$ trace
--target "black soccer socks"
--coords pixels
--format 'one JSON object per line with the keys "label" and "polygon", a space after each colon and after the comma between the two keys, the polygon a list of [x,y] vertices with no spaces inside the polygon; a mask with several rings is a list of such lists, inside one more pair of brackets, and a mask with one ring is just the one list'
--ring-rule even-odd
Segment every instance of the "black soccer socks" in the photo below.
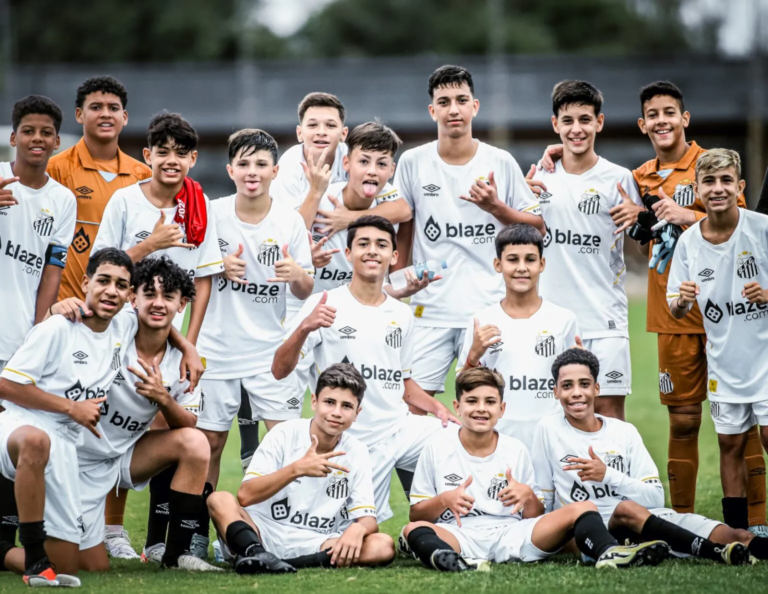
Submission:
{"label": "black soccer socks", "polygon": [[207,498],[213,493],[214,489],[211,483],[206,482],[204,486],[203,495],[203,506],[198,521],[199,525],[195,532],[203,537],[208,538],[209,534],[210,517],[207,505]]}
{"label": "black soccer socks", "polygon": [[733,528],[747,530],[749,527],[749,522],[748,501],[746,497],[726,497],[722,499],[722,504],[724,523]]}
{"label": "black soccer socks", "polygon": [[241,556],[251,556],[259,553],[265,550],[255,530],[247,523],[243,521],[234,521],[227,527],[225,536],[227,545],[232,553]]}
{"label": "black soccer socks", "polygon": [[177,466],[173,465],[160,473],[151,479],[149,485],[150,494],[149,511],[147,526],[147,537],[145,547],[147,548],[156,544],[165,542],[167,534],[169,518],[170,518],[169,511],[170,486]]}
{"label": "black soccer socks", "polygon": [[454,550],[449,544],[439,538],[433,528],[423,526],[411,530],[407,538],[408,545],[414,553],[425,566],[432,568],[431,559],[433,553],[437,550]]}
{"label": "black soccer socks", "polygon": [[618,541],[610,534],[603,521],[599,513],[595,511],[589,511],[581,515],[574,524],[574,538],[579,550],[586,555],[596,560],[606,551],[611,548],[618,545]]}
{"label": "black soccer socks", "polygon": [[195,495],[180,492],[170,489],[168,535],[166,542],[166,548],[162,562],[165,566],[175,566],[179,556],[189,551],[192,538],[199,525],[199,515],[204,504],[202,495]]}
{"label": "black soccer socks", "polygon": [[15,543],[18,524],[18,511],[16,503],[14,487],[15,483],[0,474],[0,542],[4,542]]}
{"label": "black soccer socks", "polygon": [[691,532],[657,516],[651,515],[646,521],[641,531],[641,537],[645,540],[660,540],[666,542],[673,551],[715,561],[723,561],[719,546],[708,539],[700,537]]}
{"label": "black soccer socks", "polygon": [[47,537],[44,528],[44,520],[34,522],[20,522],[18,528],[19,540],[25,551],[25,569],[28,569],[38,562],[46,557],[46,553],[44,545]]}

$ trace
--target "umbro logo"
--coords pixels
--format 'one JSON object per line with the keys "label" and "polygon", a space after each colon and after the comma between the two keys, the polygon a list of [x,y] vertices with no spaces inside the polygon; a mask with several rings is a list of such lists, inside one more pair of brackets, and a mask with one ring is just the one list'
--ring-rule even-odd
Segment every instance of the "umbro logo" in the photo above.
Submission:
{"label": "umbro logo", "polygon": [[94,191],[92,189],[88,187],[83,185],[75,189],[78,193],[86,195],[90,194]]}
{"label": "umbro logo", "polygon": [[714,270],[713,270],[709,268],[705,268],[705,269],[698,273],[698,276],[702,277],[701,278],[701,282],[707,282],[713,280],[714,280]]}
{"label": "umbro logo", "polygon": [[294,397],[285,402],[289,405],[289,409],[293,410],[297,410],[298,409],[301,402],[300,400]]}
{"label": "umbro logo", "polygon": [[123,375],[119,370],[113,381],[113,383],[115,383],[119,384],[119,382],[124,381],[125,381],[125,377]]}
{"label": "umbro logo", "polygon": [[450,483],[458,483],[464,478],[454,473],[450,473],[443,478]]}
{"label": "umbro logo", "polygon": [[553,195],[551,193],[544,191],[542,191],[539,195],[538,197],[540,204],[548,204]]}
{"label": "umbro logo", "polygon": [[135,235],[135,237],[142,241],[148,238],[151,234],[151,232],[145,231],[141,231]]}
{"label": "umbro logo", "polygon": [[339,332],[342,334],[341,339],[357,339],[353,335],[357,330],[349,326],[346,326],[339,329]]}
{"label": "umbro logo", "polygon": [[218,244],[221,250],[222,249],[223,249],[229,245],[226,241],[220,238],[218,240]]}
{"label": "umbro logo", "polygon": [[428,184],[422,187],[425,191],[424,196],[438,196],[437,192],[440,190],[440,187],[434,184]]}
{"label": "umbro logo", "polygon": [[579,458],[579,456],[573,455],[571,454],[567,454],[567,455],[560,459],[560,463],[564,464],[568,463],[573,459]]}
{"label": "umbro logo", "polygon": [[613,384],[621,383],[620,377],[621,378],[623,377],[623,373],[616,371],[612,371],[605,374],[609,379],[610,380],[606,383]]}
{"label": "umbro logo", "polygon": [[504,344],[503,341],[499,341],[489,346],[491,353],[495,353],[499,352],[502,348]]}
{"label": "umbro logo", "polygon": [[81,351],[76,351],[72,356],[77,360],[76,363],[86,364],[84,360],[88,358],[87,354]]}

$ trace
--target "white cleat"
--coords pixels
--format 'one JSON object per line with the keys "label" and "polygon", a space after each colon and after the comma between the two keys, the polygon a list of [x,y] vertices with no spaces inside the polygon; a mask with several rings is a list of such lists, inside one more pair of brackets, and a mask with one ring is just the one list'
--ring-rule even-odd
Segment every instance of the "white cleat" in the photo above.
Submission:
{"label": "white cleat", "polygon": [[190,554],[200,559],[206,560],[208,557],[208,550],[210,541],[209,537],[197,534],[193,534],[190,546]]}
{"label": "white cleat", "polygon": [[166,548],[164,543],[158,543],[144,548],[141,557],[141,563],[147,563],[152,562],[160,564],[162,560]]}
{"label": "white cleat", "polygon": [[204,572],[223,572],[224,569],[211,564],[190,554],[180,555],[177,562],[178,563],[177,567],[182,570]]}
{"label": "white cleat", "polygon": [[123,530],[119,532],[107,532],[104,541],[109,556],[116,559],[138,559],[141,557],[132,547],[127,531]]}
{"label": "white cleat", "polygon": [[410,547],[404,534],[405,527],[404,526],[397,540],[397,551],[402,555],[408,558],[418,560],[418,558],[415,554]]}
{"label": "white cleat", "polygon": [[748,530],[756,536],[764,538],[768,538],[768,525],[760,525],[750,526]]}

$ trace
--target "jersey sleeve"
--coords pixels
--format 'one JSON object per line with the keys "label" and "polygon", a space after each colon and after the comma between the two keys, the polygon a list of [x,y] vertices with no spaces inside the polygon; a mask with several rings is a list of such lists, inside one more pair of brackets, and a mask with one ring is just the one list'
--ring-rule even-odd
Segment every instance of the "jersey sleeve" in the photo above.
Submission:
{"label": "jersey sleeve", "polygon": [[286,437],[285,432],[280,430],[276,431],[277,427],[266,435],[255,452],[242,481],[243,483],[253,479],[253,478],[265,476],[273,473],[285,466],[285,447]]}
{"label": "jersey sleeve", "polygon": [[67,344],[67,324],[71,323],[61,316],[55,316],[32,328],[21,347],[15,353],[7,363],[0,376],[15,383],[25,385],[36,385],[44,376],[48,376],[56,372]]}
{"label": "jersey sleeve", "polygon": [[518,164],[511,155],[507,153],[505,161],[506,163],[505,173],[508,177],[507,196],[499,196],[507,205],[519,211],[539,216],[542,214],[538,199],[530,189]]}
{"label": "jersey sleeve", "polygon": [[[644,207],[634,176],[629,170],[625,170],[624,174],[620,181],[622,187],[629,197],[637,206]],[[617,205],[623,202],[623,197],[619,194],[617,189],[618,200]]]}
{"label": "jersey sleeve", "polygon": [[294,217],[291,240],[289,247],[289,252],[293,258],[301,267],[305,272],[314,277],[315,271],[312,261],[311,249],[308,236],[308,232],[301,217],[296,213],[291,213]]}
{"label": "jersey sleeve", "polygon": [[664,507],[664,489],[659,477],[658,470],[642,440],[636,428],[630,426],[629,437],[629,464],[628,475],[608,466],[605,473],[604,483],[613,487],[621,496],[649,509]]}
{"label": "jersey sleeve", "polygon": [[472,345],[474,334],[474,321],[475,317],[473,316],[469,321],[466,327],[464,335],[464,340],[462,346],[456,365],[456,373],[460,373],[466,365],[466,362]]}
{"label": "jersey sleeve", "polygon": [[403,380],[411,378],[414,357],[413,344],[414,343],[413,334],[414,325],[412,316],[408,316],[406,327],[404,330],[402,341],[401,356],[401,368]]}
{"label": "jersey sleeve", "polygon": [[410,155],[405,154],[401,159],[397,166],[393,185],[407,202],[412,211],[415,207],[415,205],[412,193],[412,173],[410,163]]}
{"label": "jersey sleeve", "polygon": [[372,480],[372,474],[370,458],[366,447],[360,444],[355,463],[357,470],[354,474],[347,503],[348,518],[352,520],[363,517],[376,517],[376,511]]}
{"label": "jersey sleeve", "polygon": [[533,444],[533,448],[531,453],[533,466],[537,484],[541,491],[546,512],[554,510],[555,488],[553,477],[553,470],[551,465],[547,442],[546,429],[540,422],[535,429]]}
{"label": "jersey sleeve", "polygon": [[382,193],[377,196],[374,201],[375,205],[378,205],[387,202],[391,202],[403,198],[403,196],[395,186],[394,188],[391,184],[387,183],[384,187]]}
{"label": "jersey sleeve", "polygon": [[580,335],[578,324],[575,314],[573,314],[566,320],[564,331],[564,349],[570,348],[576,345],[576,337]]}
{"label": "jersey sleeve", "polygon": [[197,277],[205,277],[221,273],[224,271],[223,261],[221,251],[218,244],[218,236],[216,222],[216,218],[213,213],[207,196],[205,200],[207,211],[207,226],[204,239],[198,250],[198,258],[195,275]]}
{"label": "jersey sleeve", "polygon": [[432,498],[437,495],[436,486],[434,480],[434,456],[432,444],[427,444],[423,449],[416,466],[409,497],[411,506]]}
{"label": "jersey sleeve", "polygon": [[[292,317],[285,334],[284,341],[294,333],[305,319],[309,316],[316,306],[322,296],[322,293],[317,293],[310,296],[303,304],[300,310]],[[301,357],[303,358],[317,346],[322,342],[322,330],[318,330],[310,332],[305,341],[301,351]]]}
{"label": "jersey sleeve", "polygon": [[[682,240],[678,242],[672,262],[670,272],[668,277],[666,298],[669,307],[680,298],[680,287],[683,282],[690,280],[690,272],[688,260],[688,242],[684,240],[685,234],[694,232],[689,230],[683,233]],[[693,304],[689,302],[688,307],[691,308]]]}
{"label": "jersey sleeve", "polygon": [[[301,181],[301,177],[294,175],[294,166],[297,164],[290,159],[290,151],[287,151],[279,161],[280,170],[270,187],[270,196],[282,204],[292,209],[298,209],[304,201],[307,193],[302,186]],[[299,150],[303,151],[303,147]]]}
{"label": "jersey sleeve", "polygon": [[120,196],[113,196],[108,202],[105,208],[98,232],[91,251],[92,254],[101,249],[110,247],[123,249],[123,241],[125,234],[127,212],[125,200]]}
{"label": "jersey sleeve", "polygon": [[52,237],[46,253],[45,263],[63,268],[65,267],[68,249],[72,241],[75,232],[77,204],[74,195],[67,189],[63,189],[66,196],[66,201],[63,210],[63,215]]}

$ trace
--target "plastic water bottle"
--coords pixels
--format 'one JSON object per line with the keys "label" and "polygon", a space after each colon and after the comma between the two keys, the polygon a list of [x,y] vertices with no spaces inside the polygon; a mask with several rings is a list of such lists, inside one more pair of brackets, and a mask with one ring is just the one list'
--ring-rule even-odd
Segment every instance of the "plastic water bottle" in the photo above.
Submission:
{"label": "plastic water bottle", "polygon": [[442,269],[447,269],[448,266],[446,261],[427,260],[427,261],[418,263],[390,274],[389,279],[393,289],[401,289],[407,287],[406,271],[412,271],[415,275],[417,279],[422,280],[426,273],[431,281]]}
{"label": "plastic water bottle", "polygon": [[219,540],[217,538],[213,543],[214,558],[216,562],[220,563],[224,562],[224,559]]}

